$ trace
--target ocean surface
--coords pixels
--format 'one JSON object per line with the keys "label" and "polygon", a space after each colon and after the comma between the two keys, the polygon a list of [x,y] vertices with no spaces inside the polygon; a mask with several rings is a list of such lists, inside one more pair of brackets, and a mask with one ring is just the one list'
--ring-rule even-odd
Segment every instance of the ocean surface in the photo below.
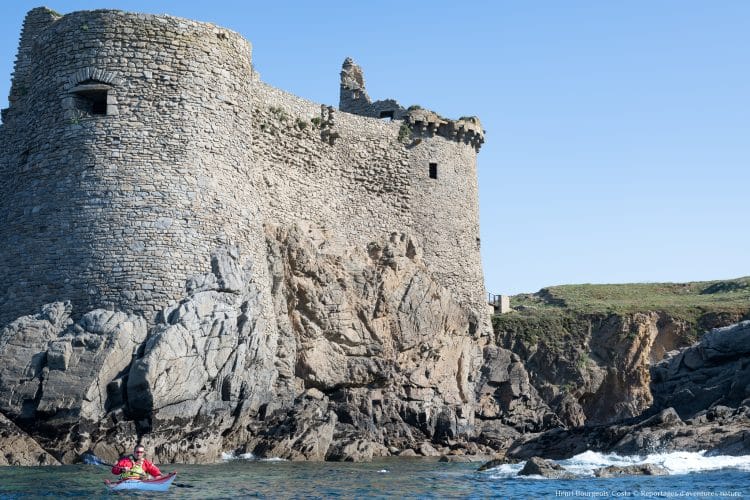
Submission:
{"label": "ocean surface", "polygon": [[[177,470],[178,475],[169,492],[163,493],[129,491],[109,493],[102,480],[114,478],[104,466],[76,465],[57,467],[0,467],[0,499],[59,498],[81,497],[90,498],[110,498],[118,496],[135,496],[142,498],[451,498],[750,498],[750,457],[706,456],[700,453],[675,453],[650,455],[645,457],[624,457],[587,452],[559,463],[578,477],[569,481],[517,476],[524,463],[508,465],[477,473],[478,463],[443,463],[428,459],[393,458],[366,463],[305,463],[276,460],[256,460],[226,456],[222,463],[207,465],[163,465],[162,472]],[[611,479],[594,478],[593,470],[608,465],[623,465],[653,462],[669,469],[670,476],[652,477],[645,476]]]}

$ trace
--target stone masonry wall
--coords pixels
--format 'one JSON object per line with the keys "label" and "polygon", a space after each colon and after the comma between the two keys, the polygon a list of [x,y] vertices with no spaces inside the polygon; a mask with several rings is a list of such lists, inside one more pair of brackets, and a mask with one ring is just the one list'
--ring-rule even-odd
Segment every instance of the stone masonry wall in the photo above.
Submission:
{"label": "stone masonry wall", "polygon": [[364,251],[368,243],[375,240],[386,240],[390,234],[411,226],[411,180],[407,150],[398,140],[398,125],[343,113],[336,113],[334,130],[341,136],[331,145],[321,139],[321,130],[311,119],[321,116],[320,105],[260,83],[254,87],[253,150],[261,181],[258,188],[266,202],[261,208],[265,220],[285,225],[310,223],[324,229],[329,244],[340,246],[358,246]]}
{"label": "stone masonry wall", "polygon": [[[476,171],[476,150],[471,144],[449,140],[440,136],[399,139],[402,122],[374,119],[341,112],[335,113],[333,131],[339,135],[332,146],[321,140],[319,128],[311,120],[320,116],[320,105],[260,83],[255,85],[253,131],[255,162],[263,181],[257,183],[268,204],[261,208],[265,220],[284,224],[309,223],[327,229],[328,244],[359,246],[363,251],[369,242],[383,239],[392,233],[406,230],[415,236],[423,250],[424,261],[439,281],[462,302],[481,314],[485,298],[479,243],[478,189]],[[438,179],[429,177],[430,163],[437,163]]]}
{"label": "stone masonry wall", "polygon": [[[270,290],[262,225],[267,223],[321,227],[326,239],[319,244],[361,248],[394,232],[412,233],[424,250],[424,260],[431,272],[464,304],[483,314],[485,297],[478,245],[478,200],[475,169],[476,147],[468,142],[413,131],[404,137],[402,122],[380,120],[343,112],[321,113],[321,106],[264,84],[252,72],[249,44],[237,34],[215,26],[171,17],[107,11],[75,12],[23,33],[35,41],[24,45],[24,73],[35,75],[6,112],[0,131],[0,188],[4,194],[0,202],[2,252],[0,266],[0,324],[57,300],[73,300],[75,316],[98,306],[151,314],[182,294],[186,277],[207,271],[210,249],[225,242],[234,242],[253,257],[260,289]],[[78,111],[75,91],[91,83],[108,87],[106,116]],[[437,163],[438,179],[429,178],[429,163]],[[48,19],[36,8],[33,19]]]}
{"label": "stone masonry wall", "polygon": [[[182,293],[186,277],[207,270],[210,250],[223,241],[233,240],[251,249],[262,241],[256,206],[246,201],[258,199],[250,183],[236,181],[247,177],[250,166],[251,57],[249,44],[238,35],[215,26],[176,18],[109,11],[90,11],[65,15],[37,35],[26,71],[35,77],[27,80],[27,91],[10,105],[3,127],[7,164],[0,186],[2,191],[0,237],[3,247],[0,269],[0,324],[54,300],[71,299],[78,314],[95,307],[116,307],[149,314]],[[116,114],[88,115],[69,109],[72,88],[90,79],[110,84]]]}

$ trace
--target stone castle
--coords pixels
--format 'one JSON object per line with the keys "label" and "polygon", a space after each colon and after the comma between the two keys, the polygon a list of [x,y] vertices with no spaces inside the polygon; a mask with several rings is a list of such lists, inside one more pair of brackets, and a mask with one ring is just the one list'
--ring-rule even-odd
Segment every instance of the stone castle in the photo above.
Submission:
{"label": "stone castle", "polygon": [[371,102],[366,92],[361,69],[349,58],[342,67],[339,110],[311,102],[264,84],[252,67],[250,44],[237,33],[209,24],[172,17],[103,10],[58,14],[44,7],[29,11],[23,26],[7,109],[2,110],[0,133],[0,218],[0,325],[56,300],[72,300],[75,315],[94,308],[117,309],[142,314],[148,318],[184,292],[186,278],[210,270],[210,251],[220,245],[232,242],[252,257],[261,290],[272,287],[265,264],[267,251],[263,234],[264,224],[295,225],[318,232],[321,249],[346,246],[366,250],[368,242],[386,240],[394,233],[412,234],[434,279],[477,315],[487,316],[480,252],[476,155],[484,139],[480,123],[474,116],[451,121],[415,105],[406,109],[393,100]]}

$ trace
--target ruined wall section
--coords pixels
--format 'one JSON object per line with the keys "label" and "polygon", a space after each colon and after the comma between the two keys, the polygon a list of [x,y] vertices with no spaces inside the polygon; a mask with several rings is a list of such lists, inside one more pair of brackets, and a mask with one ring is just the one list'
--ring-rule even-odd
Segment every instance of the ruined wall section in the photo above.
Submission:
{"label": "ruined wall section", "polygon": [[346,112],[362,116],[377,118],[389,117],[393,119],[403,119],[408,111],[396,101],[392,99],[381,100],[372,102],[367,92],[362,69],[348,56],[343,63],[340,75],[339,109]]}
{"label": "ruined wall section", "polygon": [[[182,295],[186,277],[209,270],[209,251],[228,239],[248,248],[259,260],[265,255],[257,208],[258,196],[249,180],[251,129],[251,49],[241,36],[216,26],[177,18],[110,11],[92,11],[67,14],[36,35],[26,71],[34,77],[8,110],[3,128],[7,165],[0,182],[0,237],[4,247],[0,269],[0,323],[36,311],[43,303],[70,298],[77,314],[95,307],[120,307],[149,315],[171,299]],[[109,86],[106,115],[91,115],[76,108],[72,89],[91,81]]]}
{"label": "ruined wall section", "polygon": [[345,248],[357,247],[364,250],[369,242],[376,240],[384,241],[393,232],[401,232],[412,227],[411,204],[411,179],[407,149],[398,139],[399,128],[398,124],[369,119],[345,113],[334,113],[334,126],[328,131],[337,134],[332,146],[321,132],[321,105],[258,82],[254,87],[253,146],[258,188],[265,202],[264,220],[285,225],[309,224],[323,228],[327,240],[325,244]]}

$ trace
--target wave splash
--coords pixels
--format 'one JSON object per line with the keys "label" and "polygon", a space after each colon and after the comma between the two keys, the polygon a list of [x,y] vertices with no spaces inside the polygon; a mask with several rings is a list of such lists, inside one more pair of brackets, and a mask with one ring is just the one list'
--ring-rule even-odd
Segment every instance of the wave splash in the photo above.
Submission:
{"label": "wave splash", "polygon": [[222,452],[221,457],[222,461],[246,460],[256,460],[256,457],[251,453],[245,453],[239,454],[229,451],[231,452]]}
{"label": "wave splash", "polygon": [[[706,451],[698,452],[676,452],[651,454],[644,456],[623,456],[612,453],[607,454],[591,451],[587,451],[565,460],[555,461],[568,472],[583,477],[594,477],[594,471],[600,468],[611,466],[622,466],[648,464],[658,465],[667,469],[671,475],[675,475],[731,469],[742,471],[750,471],[750,455],[738,456],[719,455],[715,456],[706,455]],[[505,464],[489,470],[491,477],[496,479],[517,477],[519,472],[523,469],[525,462],[515,464]],[[529,479],[540,479],[540,476],[528,476]]]}
{"label": "wave splash", "polygon": [[271,462],[282,462],[289,460],[277,457],[263,458],[256,457],[253,453],[246,453],[238,454],[235,452],[229,451],[231,452],[222,452],[221,457],[222,461],[226,462],[240,460],[248,461]]}

